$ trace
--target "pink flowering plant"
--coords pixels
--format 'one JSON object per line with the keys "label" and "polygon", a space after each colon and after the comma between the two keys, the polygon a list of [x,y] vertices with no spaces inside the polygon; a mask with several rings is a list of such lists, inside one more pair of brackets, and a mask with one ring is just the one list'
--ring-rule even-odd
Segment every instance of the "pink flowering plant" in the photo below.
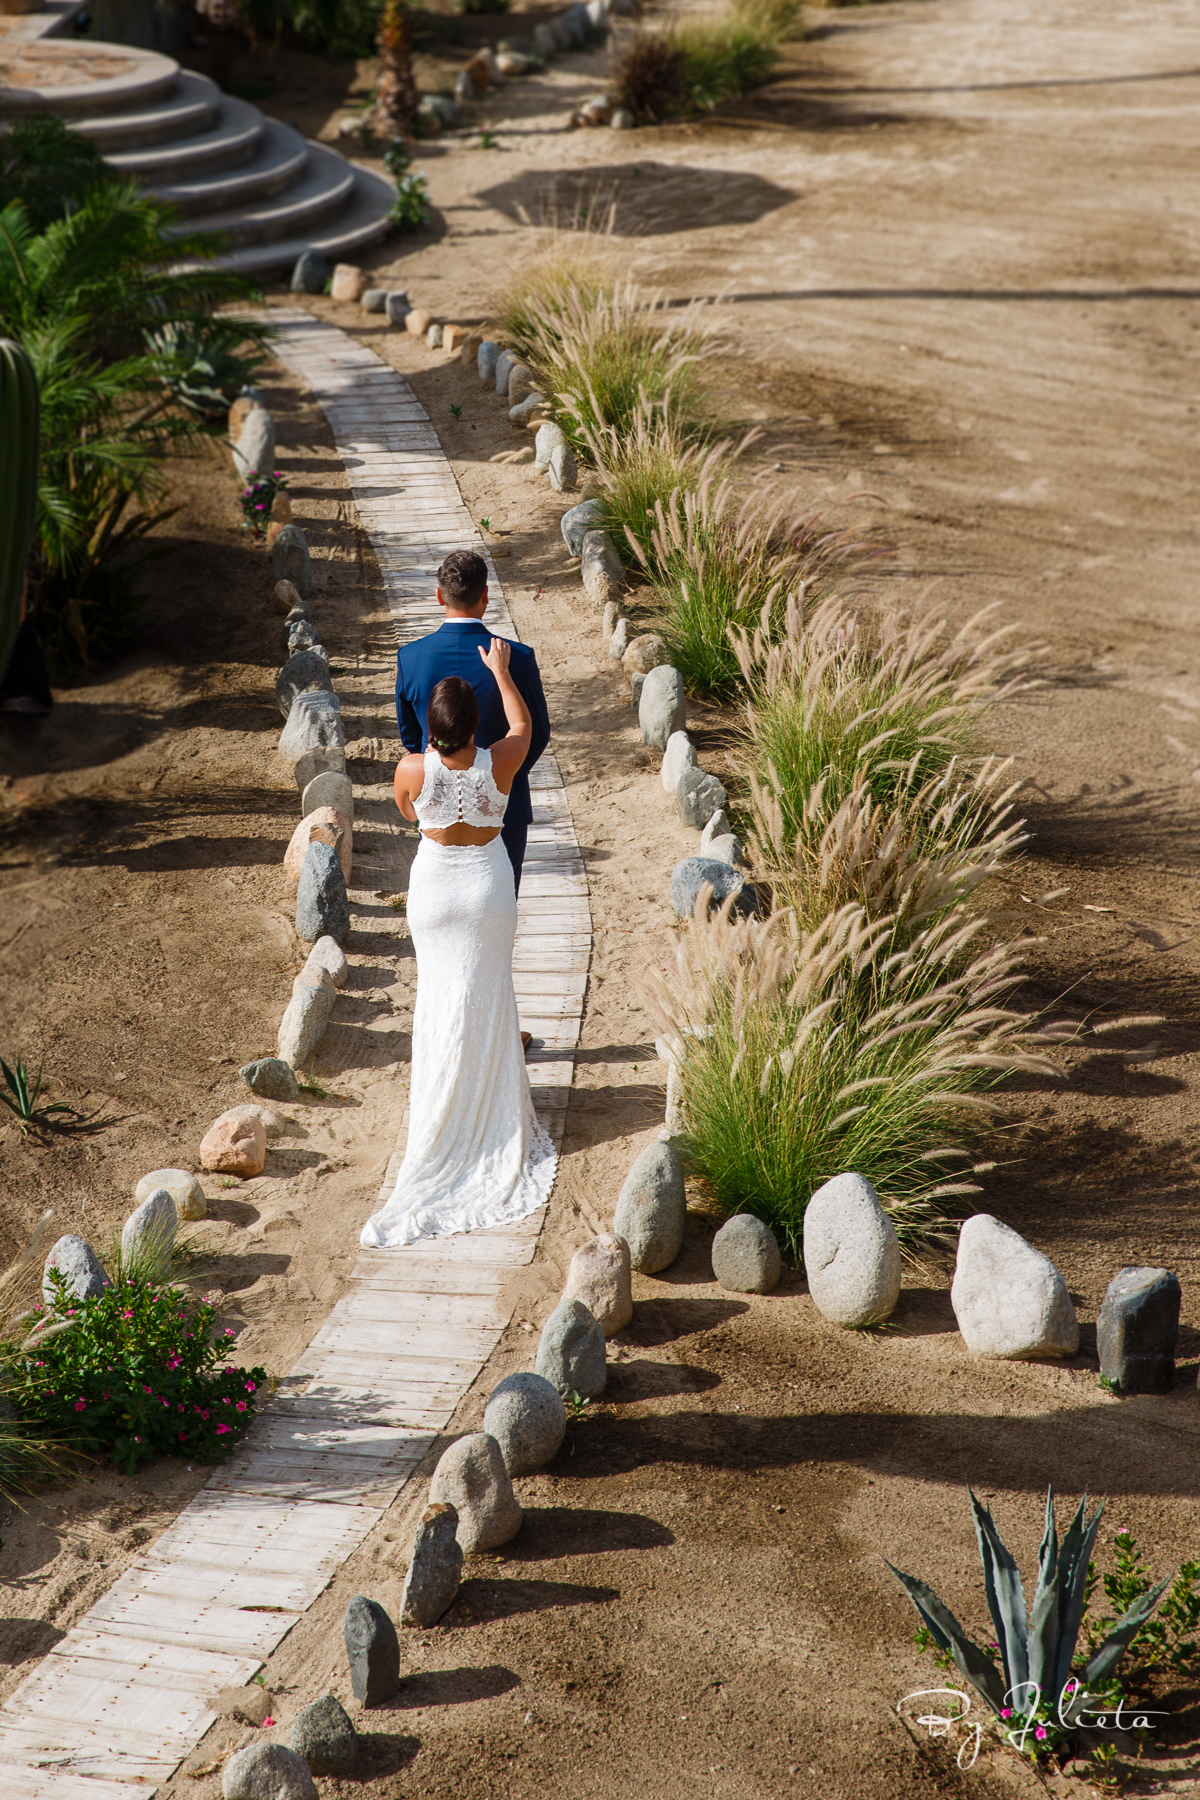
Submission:
{"label": "pink flowering plant", "polygon": [[261,541],[265,535],[276,495],[288,489],[288,479],[281,471],[275,470],[269,475],[259,477],[242,489],[239,500],[243,516],[243,527],[250,531],[255,541]]}
{"label": "pink flowering plant", "polygon": [[130,1475],[157,1455],[174,1454],[205,1462],[221,1462],[237,1448],[268,1378],[263,1367],[246,1368],[227,1362],[232,1330],[218,1327],[214,1308],[204,1300],[196,1304],[174,1287],[118,1276],[101,1295],[82,1301],[70,1294],[60,1274],[50,1274],[57,1290],[53,1304],[43,1310],[49,1330],[19,1350],[7,1346],[6,1356],[13,1382],[9,1397],[24,1427],[88,1453],[107,1456],[121,1473]]}

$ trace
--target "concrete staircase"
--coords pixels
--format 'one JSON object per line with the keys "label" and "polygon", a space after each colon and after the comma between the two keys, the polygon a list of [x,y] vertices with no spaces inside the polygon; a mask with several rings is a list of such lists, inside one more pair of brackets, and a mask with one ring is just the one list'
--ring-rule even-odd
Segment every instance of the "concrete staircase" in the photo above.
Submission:
{"label": "concrete staircase", "polygon": [[58,10],[4,22],[25,27],[17,43],[5,32],[0,117],[52,111],[92,141],[110,164],[180,209],[180,230],[223,234],[227,243],[221,260],[245,271],[262,272],[289,267],[304,249],[316,248],[332,263],[384,235],[395,190],[390,182],[224,93],[207,77],[183,71],[174,59],[154,51],[52,35],[63,30],[63,13]]}

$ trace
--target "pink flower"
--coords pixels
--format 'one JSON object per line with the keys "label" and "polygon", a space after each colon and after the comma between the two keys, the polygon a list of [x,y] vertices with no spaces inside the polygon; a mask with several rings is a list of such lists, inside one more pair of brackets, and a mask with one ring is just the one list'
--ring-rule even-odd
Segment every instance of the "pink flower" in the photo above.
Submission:
{"label": "pink flower", "polygon": [[209,1411],[206,1409],[202,1411],[201,1416],[204,1421],[207,1421],[209,1418]]}
{"label": "pink flower", "polygon": [[179,1441],[185,1441],[187,1435],[185,1431],[180,1431],[178,1434]]}
{"label": "pink flower", "polygon": [[1003,1708],[1000,1715],[1002,1719],[1010,1719],[1013,1715],[1013,1709],[1009,1708]]}
{"label": "pink flower", "polygon": [[274,1718],[270,1717],[266,1717],[262,1722],[262,1729],[272,1728],[275,1724]]}
{"label": "pink flower", "polygon": [[86,1402],[81,1398],[74,1404],[74,1409],[77,1413],[86,1409]]}
{"label": "pink flower", "polygon": [[236,1411],[243,1414],[247,1409],[247,1403],[243,1401],[236,1402]]}
{"label": "pink flower", "polygon": [[1045,1726],[1039,1725],[1035,1731],[1035,1738],[1040,1741],[1045,1740],[1048,1734]]}
{"label": "pink flower", "polygon": [[127,1310],[120,1315],[123,1320],[128,1320],[133,1319],[134,1315],[132,1310]]}
{"label": "pink flower", "polygon": [[139,1443],[142,1441],[141,1436],[135,1435],[135,1442]]}
{"label": "pink flower", "polygon": [[252,1382],[247,1382],[245,1385],[245,1391],[252,1393],[256,1391],[256,1384]]}
{"label": "pink flower", "polygon": [[218,1424],[216,1428],[217,1435],[221,1435],[229,1433],[234,1429],[226,1424]]}
{"label": "pink flower", "polygon": [[152,1392],[152,1388],[147,1385],[143,1385],[142,1391],[147,1394],[149,1394]]}
{"label": "pink flower", "polygon": [[227,1337],[231,1337],[235,1335],[233,1328],[225,1328],[224,1335]]}

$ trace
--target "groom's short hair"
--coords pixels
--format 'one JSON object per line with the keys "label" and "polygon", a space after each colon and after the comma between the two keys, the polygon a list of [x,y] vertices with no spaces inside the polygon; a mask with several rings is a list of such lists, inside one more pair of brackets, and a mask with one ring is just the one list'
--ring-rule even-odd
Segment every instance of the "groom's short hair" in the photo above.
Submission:
{"label": "groom's short hair", "polygon": [[477,605],[488,582],[488,570],[485,561],[478,553],[468,550],[456,550],[446,557],[437,572],[438,584],[446,601],[454,607],[466,609]]}

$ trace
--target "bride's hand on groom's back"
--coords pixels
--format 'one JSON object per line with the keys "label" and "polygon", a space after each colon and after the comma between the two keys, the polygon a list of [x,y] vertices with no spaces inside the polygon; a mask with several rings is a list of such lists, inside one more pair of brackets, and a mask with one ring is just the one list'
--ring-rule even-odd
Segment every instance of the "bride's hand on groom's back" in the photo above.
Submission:
{"label": "bride's hand on groom's back", "polygon": [[486,651],[480,645],[479,653],[484,663],[497,680],[509,670],[511,655],[511,644],[504,638],[492,638]]}

